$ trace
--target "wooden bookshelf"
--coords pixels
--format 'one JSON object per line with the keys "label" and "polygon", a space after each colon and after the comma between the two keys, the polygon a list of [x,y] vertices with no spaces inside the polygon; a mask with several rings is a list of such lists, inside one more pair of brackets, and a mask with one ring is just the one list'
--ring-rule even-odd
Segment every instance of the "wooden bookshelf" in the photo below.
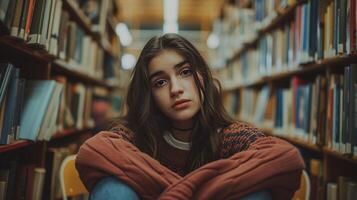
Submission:
{"label": "wooden bookshelf", "polygon": [[[4,103],[1,122],[12,119],[10,129],[16,128],[25,124],[18,121],[25,116],[29,124],[28,133],[21,132],[21,135],[15,135],[15,138],[29,138],[25,140],[17,140],[9,144],[2,137],[1,142],[6,144],[0,145],[0,163],[13,163],[26,170],[29,166],[43,169],[43,184],[51,183],[58,180],[52,174],[52,160],[47,155],[49,149],[70,149],[74,154],[85,140],[96,132],[103,129],[102,119],[97,120],[98,111],[95,107],[98,103],[105,104],[110,109],[110,98],[118,95],[113,93],[113,89],[118,89],[109,81],[118,79],[118,74],[106,74],[106,67],[119,68],[119,55],[115,55],[114,50],[120,51],[120,46],[113,46],[118,36],[115,34],[115,18],[118,14],[119,9],[111,12],[113,16],[108,16],[107,12],[100,17],[113,17],[113,22],[107,19],[106,30],[109,34],[95,32],[89,19],[73,0],[61,0],[52,5],[56,1],[39,1],[34,6],[34,16],[27,15],[33,20],[28,26],[33,33],[37,33],[42,39],[35,44],[30,45],[23,39],[25,35],[13,31],[12,34],[19,37],[10,36],[10,31],[2,24],[11,24],[12,28],[17,26],[12,24],[14,16],[6,18],[6,23],[3,18],[0,26],[0,60],[6,72],[9,82],[4,91]],[[17,195],[22,199],[27,198],[31,191],[26,184],[32,184],[26,177],[20,185],[21,189],[16,188],[11,191],[4,190],[3,183],[0,189],[14,196],[15,191],[26,191],[26,194]],[[15,172],[10,166],[2,166],[2,170],[6,170],[15,177],[20,176],[16,168]],[[49,187],[35,189],[42,195],[51,193]],[[85,127],[79,129],[71,128],[59,131],[58,127],[66,125],[73,127],[76,125]],[[93,117],[95,125],[90,128],[86,120]],[[13,111],[25,111],[29,114],[12,115]],[[29,22],[21,12],[19,18],[24,23]],[[25,5],[10,1],[14,4],[10,9]],[[112,111],[105,108],[112,116],[117,110]],[[44,15],[48,15],[48,22],[42,19]],[[31,85],[31,80],[36,80],[36,86]],[[85,60],[91,66],[79,67],[85,65]],[[114,0],[108,0],[113,4],[118,5]],[[64,28],[66,31],[56,31],[60,28]],[[34,169],[25,173],[35,173]],[[68,63],[63,59],[74,60]],[[103,93],[98,94],[97,90],[103,90]],[[33,106],[38,110],[29,110]],[[1,180],[7,182],[19,180]],[[47,49],[39,44],[46,44]],[[8,107],[8,102],[15,102]],[[67,151],[60,158],[65,158]],[[51,8],[51,10],[45,10],[41,8]],[[114,64],[105,66],[107,62]],[[62,160],[58,160],[57,164],[61,164]],[[93,72],[88,73],[90,67]],[[35,22],[37,26],[31,27]],[[7,136],[6,131],[2,136]],[[49,141],[45,140],[51,137]],[[51,181],[47,181],[50,177]]]}
{"label": "wooden bookshelf", "polygon": [[[344,105],[347,100],[345,84],[351,84],[346,89],[353,87],[351,82],[355,80],[352,64],[357,64],[357,55],[348,40],[349,35],[341,29],[341,25],[353,30],[353,22],[346,21],[341,10],[336,11],[335,1],[328,2],[299,0],[294,4],[282,9],[269,9],[276,1],[261,2],[253,12],[257,13],[264,7],[268,13],[277,12],[276,18],[270,20],[274,13],[256,24],[267,25],[256,32],[256,38],[246,41],[234,55],[226,61],[226,68],[217,70],[226,84],[223,89],[226,108],[235,116],[246,115],[247,119],[253,117],[275,122],[267,124],[269,128],[264,127],[264,123],[249,123],[260,128],[266,135],[273,136],[286,140],[299,148],[307,162],[306,170],[309,174],[311,167],[319,165],[315,171],[321,175],[321,183],[314,183],[324,197],[318,199],[325,199],[327,194],[327,183],[336,183],[339,177],[348,177],[357,180],[357,156],[353,156],[352,153],[344,154],[327,146],[338,138],[349,141],[354,147],[354,135],[341,134],[344,128],[343,121],[347,111]],[[238,19],[228,15],[238,10],[229,11],[226,19],[222,19],[222,24],[236,26],[240,34],[232,32],[221,34],[233,37],[237,35],[247,39],[254,30],[246,29],[247,23],[252,25],[255,21],[250,19],[252,13],[247,13],[248,20],[243,17]],[[305,130],[304,132],[313,131],[316,137],[313,144],[299,136],[303,133],[285,132],[272,128],[275,125],[288,129],[292,125]],[[235,20],[240,20],[243,22],[237,25],[228,23]],[[305,14],[308,9],[313,13],[307,18]],[[326,19],[327,13],[335,19]],[[263,76],[258,76],[263,72],[269,72]],[[261,19],[262,15],[257,15],[256,19]],[[235,77],[233,73],[242,73]],[[332,125],[330,123],[338,123],[338,126]],[[256,80],[248,80],[252,76]],[[228,50],[234,48],[228,45]],[[296,67],[290,65],[295,62]],[[348,92],[350,98],[353,95]],[[350,11],[348,7],[346,14]],[[232,30],[237,30],[233,26]],[[305,31],[307,26],[309,31]],[[336,26],[337,19],[339,24]]]}

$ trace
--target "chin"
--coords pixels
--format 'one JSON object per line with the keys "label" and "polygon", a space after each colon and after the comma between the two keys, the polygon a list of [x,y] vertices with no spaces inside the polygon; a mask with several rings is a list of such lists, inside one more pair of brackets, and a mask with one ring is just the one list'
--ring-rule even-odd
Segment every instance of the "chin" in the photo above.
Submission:
{"label": "chin", "polygon": [[190,120],[195,116],[196,112],[188,111],[184,111],[186,112],[176,113],[172,113],[170,117],[172,119],[176,121],[185,121]]}

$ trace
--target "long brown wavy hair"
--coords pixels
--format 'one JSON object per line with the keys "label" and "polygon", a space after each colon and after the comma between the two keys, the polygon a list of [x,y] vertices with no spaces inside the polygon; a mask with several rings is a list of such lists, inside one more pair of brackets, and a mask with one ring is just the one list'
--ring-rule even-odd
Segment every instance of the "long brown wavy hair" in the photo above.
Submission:
{"label": "long brown wavy hair", "polygon": [[[158,143],[158,138],[162,136],[163,131],[169,129],[170,121],[159,109],[156,105],[153,99],[148,67],[151,60],[164,50],[174,50],[186,59],[192,68],[193,72],[194,80],[200,94],[200,99],[202,103],[201,108],[195,117],[197,120],[193,128],[190,154],[184,171],[189,172],[211,161],[216,159],[219,142],[219,135],[218,130],[229,125],[233,121],[227,113],[222,103],[221,88],[217,79],[213,78],[208,66],[196,48],[188,41],[180,35],[171,33],[158,37],[151,38],[142,50],[132,74],[132,79],[128,88],[126,103],[127,113],[119,122],[133,131],[135,135],[135,145],[142,151],[155,158],[159,158],[160,151]],[[199,80],[198,73],[203,79],[203,85]]]}

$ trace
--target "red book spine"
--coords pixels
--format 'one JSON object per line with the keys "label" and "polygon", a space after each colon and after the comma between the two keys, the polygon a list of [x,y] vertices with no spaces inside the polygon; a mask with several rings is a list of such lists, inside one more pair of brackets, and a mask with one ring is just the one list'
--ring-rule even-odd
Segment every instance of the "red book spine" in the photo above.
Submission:
{"label": "red book spine", "polygon": [[356,0],[350,0],[349,23],[350,29],[349,27],[350,33],[350,52],[353,53],[357,53],[357,43],[356,45],[357,31],[356,29],[357,25],[357,20],[356,15],[357,7]]}
{"label": "red book spine", "polygon": [[29,34],[32,21],[33,13],[35,5],[35,1],[37,0],[29,0],[29,8],[26,22],[25,31],[25,39],[26,41]]}

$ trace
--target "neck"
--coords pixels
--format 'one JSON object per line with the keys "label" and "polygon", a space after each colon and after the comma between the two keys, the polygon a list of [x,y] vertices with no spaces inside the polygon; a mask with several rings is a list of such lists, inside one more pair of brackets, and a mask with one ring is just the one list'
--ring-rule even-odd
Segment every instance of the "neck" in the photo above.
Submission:
{"label": "neck", "polygon": [[188,122],[180,122],[172,123],[171,128],[171,132],[175,139],[176,139],[183,142],[190,142],[191,140],[191,135],[193,128],[194,125],[192,121]]}
{"label": "neck", "polygon": [[191,135],[192,131],[183,131],[172,129],[171,128],[171,132],[174,138],[180,141],[185,142],[190,142],[191,140]]}

